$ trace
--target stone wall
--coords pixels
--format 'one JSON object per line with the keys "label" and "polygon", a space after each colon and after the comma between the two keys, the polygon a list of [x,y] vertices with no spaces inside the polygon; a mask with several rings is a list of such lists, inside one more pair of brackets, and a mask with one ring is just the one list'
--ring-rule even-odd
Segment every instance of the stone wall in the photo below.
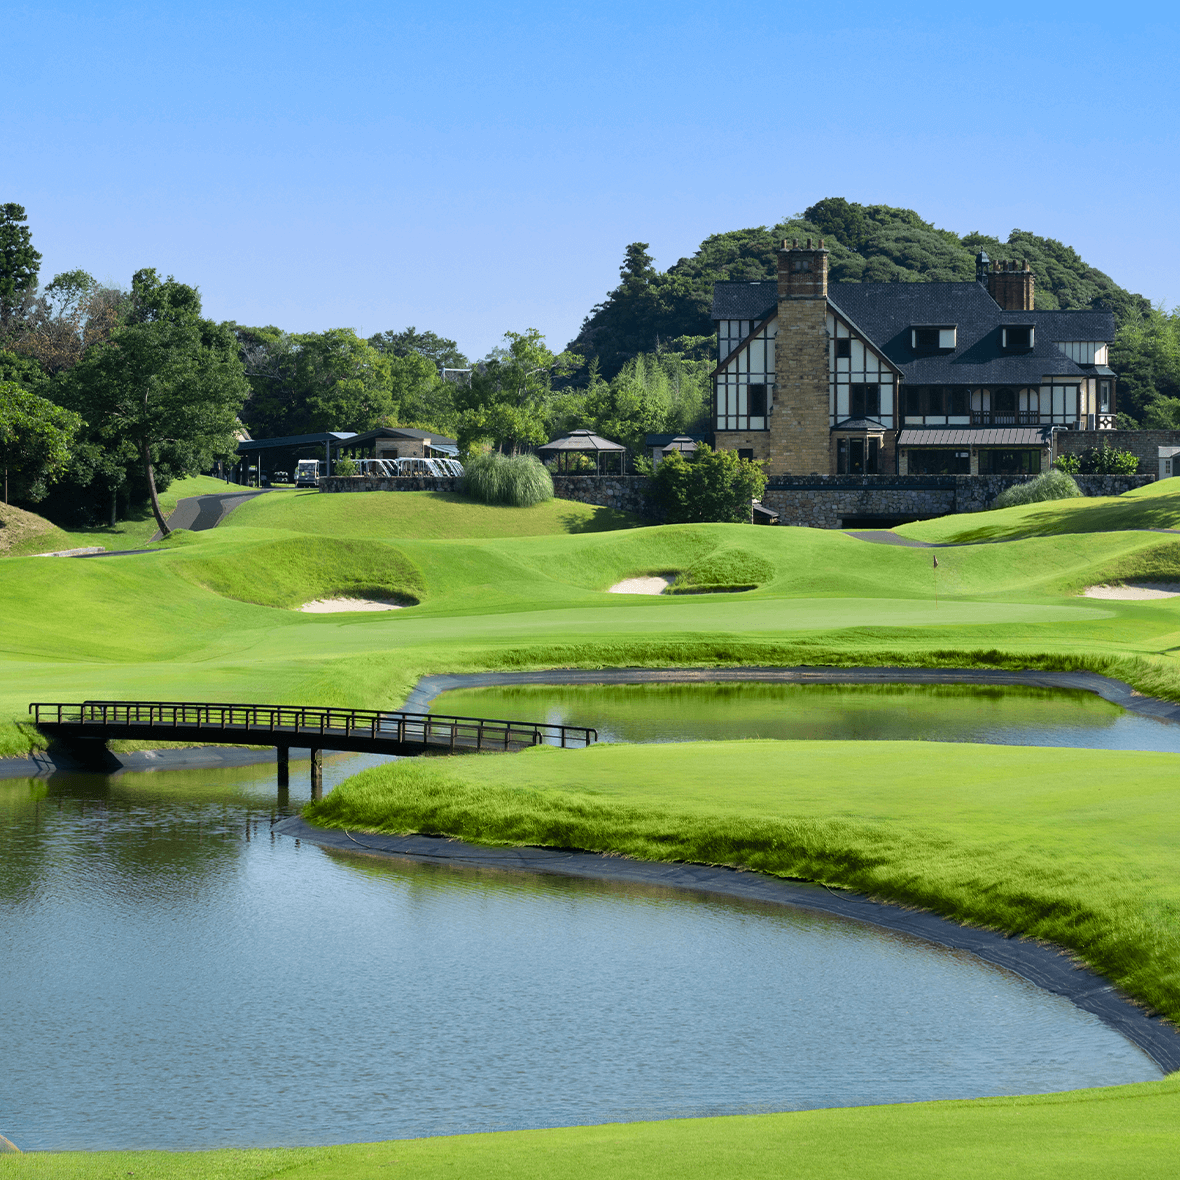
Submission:
{"label": "stone wall", "polygon": [[[824,528],[847,527],[844,522],[852,519],[868,527],[888,527],[904,521],[985,510],[1002,490],[1032,477],[1022,476],[778,476],[769,481],[761,503],[779,514],[780,524]],[[653,480],[639,475],[617,476],[555,475],[552,480],[557,498],[628,512],[657,522],[662,517],[653,500]],[[319,480],[322,492],[377,491],[458,491],[459,479],[420,477],[390,479],[365,476],[334,477]],[[1078,484],[1085,496],[1118,495],[1154,481],[1154,475],[1076,476]]]}
{"label": "stone wall", "polygon": [[1068,453],[1078,454],[1092,447],[1100,447],[1104,444],[1111,449],[1129,450],[1139,458],[1139,473],[1157,475],[1159,470],[1158,461],[1158,446],[1180,446],[1180,430],[1141,430],[1118,430],[1084,431],[1062,430],[1054,432],[1057,455]]}
{"label": "stone wall", "polygon": [[652,498],[652,481],[649,477],[637,475],[613,476],[553,475],[555,497],[632,513],[656,521],[660,516]]}

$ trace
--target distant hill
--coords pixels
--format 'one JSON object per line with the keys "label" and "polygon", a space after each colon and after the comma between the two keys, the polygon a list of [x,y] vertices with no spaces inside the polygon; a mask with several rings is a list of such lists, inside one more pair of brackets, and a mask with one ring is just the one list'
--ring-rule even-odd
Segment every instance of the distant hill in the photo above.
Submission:
{"label": "distant hill", "polygon": [[1037,309],[1112,309],[1119,324],[1148,314],[1149,301],[1118,286],[1109,276],[1087,265],[1074,249],[1055,240],[1014,228],[1005,241],[976,231],[963,236],[934,226],[909,209],[854,204],[842,198],[827,198],[808,208],[803,215],[772,226],[732,231],[708,237],[693,256],[681,259],[665,271],[657,271],[644,243],[628,245],[619,286],[591,311],[570,348],[588,358],[598,357],[601,374],[609,379],[632,357],[662,347],[692,346],[714,329],[709,315],[714,282],[726,280],[773,280],[776,273],[776,252],[784,238],[823,236],[830,251],[830,274],[833,281],[971,281],[975,275],[975,254],[983,248],[992,259],[1025,259],[1035,273]]}

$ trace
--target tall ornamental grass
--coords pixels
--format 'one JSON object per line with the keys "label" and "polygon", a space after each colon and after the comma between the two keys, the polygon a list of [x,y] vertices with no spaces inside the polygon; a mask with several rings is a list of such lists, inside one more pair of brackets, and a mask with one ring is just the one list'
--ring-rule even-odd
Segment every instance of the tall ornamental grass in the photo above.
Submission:
{"label": "tall ornamental grass", "polygon": [[508,456],[496,452],[473,456],[465,466],[461,484],[464,494],[488,504],[526,507],[554,498],[553,480],[548,471],[535,455],[527,454]]}
{"label": "tall ornamental grass", "polygon": [[1071,476],[1063,471],[1052,469],[1027,482],[1014,485],[1003,492],[993,501],[992,509],[1000,509],[1043,501],[1082,497],[1081,490]]}

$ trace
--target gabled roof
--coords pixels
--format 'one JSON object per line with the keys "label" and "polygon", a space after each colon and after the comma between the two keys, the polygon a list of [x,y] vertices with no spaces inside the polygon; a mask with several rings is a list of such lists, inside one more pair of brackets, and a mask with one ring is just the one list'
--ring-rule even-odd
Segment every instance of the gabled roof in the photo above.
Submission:
{"label": "gabled roof", "polygon": [[[1056,345],[1062,341],[1111,341],[1114,335],[1114,314],[1106,311],[1003,311],[979,282],[931,283],[836,283],[829,285],[829,303],[854,323],[903,373],[909,384],[998,385],[1036,385],[1046,376],[1090,376],[1095,370],[1072,362]],[[911,347],[910,328],[926,324],[957,325],[957,346],[953,351],[916,356]],[[1007,353],[1002,347],[1002,328],[1020,325],[1034,325],[1034,348],[1027,353]]]}
{"label": "gabled roof", "polygon": [[589,430],[576,430],[570,432],[565,436],[538,447],[538,451],[602,452],[618,452],[627,450],[624,446],[601,437]]}
{"label": "gabled roof", "polygon": [[383,427],[349,438],[350,445],[360,445],[380,439],[409,439],[423,441],[442,447],[457,447],[457,441],[440,434],[409,427]]}
{"label": "gabled roof", "polygon": [[762,320],[775,311],[777,304],[777,281],[747,281],[743,282],[719,282],[714,285],[714,296],[711,315],[712,319]]}
{"label": "gabled roof", "polygon": [[249,439],[238,442],[237,453],[273,448],[319,444],[335,444],[355,437],[354,432],[340,432],[332,431],[296,436],[290,436],[268,439]]}

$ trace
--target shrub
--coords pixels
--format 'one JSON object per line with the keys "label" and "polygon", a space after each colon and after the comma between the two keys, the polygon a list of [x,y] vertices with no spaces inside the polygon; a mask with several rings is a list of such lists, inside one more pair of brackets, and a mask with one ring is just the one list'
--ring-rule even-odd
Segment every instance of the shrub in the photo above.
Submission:
{"label": "shrub", "polygon": [[999,509],[1037,502],[1078,497],[1082,495],[1078,486],[1071,476],[1064,471],[1052,469],[1027,482],[1014,485],[1003,492],[993,501],[992,508]]}
{"label": "shrub", "polygon": [[760,498],[768,480],[760,464],[740,458],[733,450],[712,451],[707,445],[700,445],[687,462],[679,452],[673,452],[662,461],[655,475],[656,495],[669,523],[712,521],[750,524],[752,500]]}
{"label": "shrub", "polygon": [[1138,469],[1138,458],[1128,450],[1110,447],[1104,443],[1099,447],[1088,448],[1080,455],[1080,472],[1084,474],[1134,474]]}
{"label": "shrub", "polygon": [[554,498],[552,479],[548,471],[536,456],[529,454],[506,456],[497,452],[475,455],[466,465],[462,479],[462,492],[485,503],[524,507]]}
{"label": "shrub", "polygon": [[350,458],[345,456],[339,456],[332,465],[333,476],[350,477],[358,475],[359,471],[358,465]]}
{"label": "shrub", "polygon": [[1058,456],[1052,464],[1053,468],[1071,476],[1081,473],[1080,461],[1077,455],[1071,453],[1067,453]]}

